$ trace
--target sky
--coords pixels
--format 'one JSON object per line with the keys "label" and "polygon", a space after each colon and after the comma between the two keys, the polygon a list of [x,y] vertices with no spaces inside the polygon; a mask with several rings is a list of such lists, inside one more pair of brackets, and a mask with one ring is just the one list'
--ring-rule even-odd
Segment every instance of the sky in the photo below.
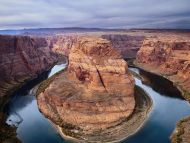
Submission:
{"label": "sky", "polygon": [[34,28],[57,28],[68,27],[107,28],[173,28],[177,28],[190,29],[190,0],[0,0],[0,29],[11,29]]}

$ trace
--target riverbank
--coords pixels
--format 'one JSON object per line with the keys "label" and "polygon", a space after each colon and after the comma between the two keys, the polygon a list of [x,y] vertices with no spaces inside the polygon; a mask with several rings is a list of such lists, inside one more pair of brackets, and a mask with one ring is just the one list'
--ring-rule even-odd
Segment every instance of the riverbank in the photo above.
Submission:
{"label": "riverbank", "polygon": [[[179,121],[178,122],[176,128],[173,133],[172,132],[171,139],[172,143],[186,143],[187,140],[188,142],[190,135],[189,136],[190,124],[190,117],[188,117]],[[167,75],[162,75],[164,74],[159,73],[159,71],[143,64],[137,63],[139,62],[134,61],[133,63],[134,65],[132,66],[135,66],[140,69],[145,71],[156,75],[164,78],[172,82],[175,87],[181,92],[181,96],[189,102],[190,102],[190,92],[185,90],[185,89],[176,82],[170,79]]]}
{"label": "riverbank", "polygon": [[[136,106],[134,111],[131,116],[126,119],[122,122],[117,125],[100,132],[89,135],[82,134],[78,132],[75,133],[77,134],[73,134],[73,131],[70,135],[69,129],[63,128],[62,128],[59,126],[52,123],[53,125],[61,136],[65,139],[74,142],[99,142],[110,142],[114,143],[116,142],[120,142],[131,136],[140,130],[143,126],[147,120],[148,118],[153,105],[153,103],[151,99],[144,90],[137,86],[135,88],[135,96]],[[80,134],[80,138],[79,136]]]}
{"label": "riverbank", "polygon": [[[8,114],[8,105],[13,96],[17,94],[21,94],[22,95],[24,91],[24,94],[27,94],[28,90],[35,86],[34,90],[32,95],[36,92],[36,90],[37,86],[36,85],[45,80],[48,76],[51,69],[57,64],[63,63],[60,60],[58,63],[54,63],[54,65],[53,65],[45,71],[38,75],[29,79],[28,79],[21,84],[14,88],[15,89],[11,91],[9,95],[5,96],[8,97],[9,97],[7,103],[2,107],[2,111],[0,113],[0,142],[3,143],[9,143],[9,140],[12,143],[12,142],[16,143],[20,143],[21,142],[17,137],[17,132],[16,134],[17,127],[8,125],[7,124],[6,122]],[[63,61],[64,63],[66,62],[64,61]]]}
{"label": "riverbank", "polygon": [[16,94],[20,92],[21,91],[25,90],[25,91],[37,83],[38,83],[47,78],[49,71],[52,68],[50,68],[46,71],[45,71],[39,75],[34,77],[27,78],[27,80],[24,80],[22,83],[15,85],[10,86],[13,87],[9,91],[5,97],[7,98],[3,101],[5,102],[4,105],[1,106],[0,117],[0,142],[2,143],[6,142],[5,143],[13,142],[15,143],[19,143],[21,142],[17,137],[16,131],[17,127],[10,126],[6,124],[7,114],[5,109],[11,98],[11,96]]}
{"label": "riverbank", "polygon": [[190,142],[189,138],[190,140],[190,117],[187,117],[181,120],[177,123],[177,126],[172,135],[171,138],[172,143],[188,143]]}
{"label": "riverbank", "polygon": [[138,68],[147,72],[160,76],[172,82],[174,86],[176,86],[177,89],[181,92],[181,96],[189,102],[190,102],[190,92],[186,90],[176,82],[173,80],[169,78],[169,76],[159,73],[159,72],[158,70],[146,65],[139,63],[135,61],[132,63],[134,63],[134,67]]}

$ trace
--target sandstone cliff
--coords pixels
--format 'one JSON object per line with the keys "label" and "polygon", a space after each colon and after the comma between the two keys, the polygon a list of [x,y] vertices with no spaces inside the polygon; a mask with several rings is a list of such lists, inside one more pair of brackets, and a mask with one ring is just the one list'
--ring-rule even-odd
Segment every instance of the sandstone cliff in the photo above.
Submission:
{"label": "sandstone cliff", "polygon": [[134,80],[132,76],[128,71],[126,62],[122,59],[120,54],[115,50],[113,48],[110,42],[104,39],[97,37],[80,37],[74,45],[69,54],[69,64],[68,69],[57,76],[54,79],[37,97],[39,107],[43,114],[57,124],[62,127],[64,133],[71,136],[82,138],[87,135],[91,135],[100,134],[104,130],[111,128],[121,123],[132,114],[135,106],[134,93]]}
{"label": "sandstone cliff", "polygon": [[109,34],[107,35],[102,35],[101,37],[106,39],[110,41],[112,43],[113,47],[114,48],[118,50],[123,57],[124,58],[136,58],[137,51],[139,50],[142,44],[144,39],[145,39],[145,36],[139,35],[135,35],[119,34]]}
{"label": "sandstone cliff", "polygon": [[[137,52],[141,46],[145,36],[137,35],[131,36],[133,35],[121,34],[101,34],[97,34],[98,37],[105,39],[111,42],[112,46],[121,54],[123,58],[135,58],[137,53]],[[68,56],[72,47],[77,41],[77,39],[84,36],[83,34],[69,34],[67,35],[62,35],[54,36],[50,38],[49,39],[52,50],[56,53],[62,54],[63,55]],[[91,35],[93,35],[92,33]],[[96,35],[95,33],[94,35]]]}
{"label": "sandstone cliff", "polygon": [[177,123],[177,126],[171,137],[171,142],[174,143],[188,143],[190,142],[189,138],[190,140],[190,117],[186,117],[188,118],[185,118],[181,120]]}
{"label": "sandstone cliff", "polygon": [[62,55],[68,56],[70,52],[71,49],[76,42],[78,37],[78,35],[71,35],[67,34],[69,35],[61,35],[49,37],[48,39],[50,47],[54,53],[56,53]]}
{"label": "sandstone cliff", "polygon": [[146,40],[145,40],[142,46],[137,55],[137,59],[136,61],[137,65],[155,73],[160,74],[164,76],[175,83],[178,87],[184,91],[184,96],[188,101],[190,98],[186,93],[185,95],[186,92],[190,93],[190,40],[186,39],[178,38],[150,38]]}
{"label": "sandstone cliff", "polygon": [[46,40],[47,39],[41,38],[33,38],[25,36],[0,36],[0,54],[1,52],[0,61],[0,105],[1,109],[3,107],[2,105],[6,103],[7,97],[9,95],[13,92],[12,91],[22,84],[27,80],[37,77],[37,75],[49,69],[53,64],[56,60],[56,59],[52,52],[50,52],[50,49]]}
{"label": "sandstone cliff", "polygon": [[[152,72],[160,75],[163,76],[173,82],[175,86],[176,86],[181,90],[182,94],[183,97],[190,102],[190,42],[189,38],[183,38],[185,37],[177,38],[173,38],[175,37],[169,38],[164,37],[162,38],[150,38],[144,41],[143,46],[142,46],[137,54],[137,58],[135,64],[140,67],[150,72]],[[189,142],[189,128],[190,118],[188,118],[178,122],[176,130],[173,134],[172,137],[172,143],[184,143]]]}

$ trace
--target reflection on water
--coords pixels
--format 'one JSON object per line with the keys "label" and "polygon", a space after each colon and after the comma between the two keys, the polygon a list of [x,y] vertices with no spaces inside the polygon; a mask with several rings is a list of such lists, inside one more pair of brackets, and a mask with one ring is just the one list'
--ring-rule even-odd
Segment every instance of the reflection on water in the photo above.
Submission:
{"label": "reflection on water", "polygon": [[[37,85],[33,85],[33,89],[32,87],[31,90],[25,89],[16,93],[10,102],[9,105],[8,109],[9,115],[7,119],[7,123],[11,125],[18,126],[17,130],[17,134],[18,138],[22,140],[23,143],[61,143],[65,142],[60,136],[47,119],[39,112],[36,99],[34,95],[33,94],[35,89]],[[48,76],[49,77],[56,73],[57,72],[65,68],[66,64],[60,64],[62,65],[57,65],[52,68],[51,71]]]}
{"label": "reflection on water", "polygon": [[[155,90],[157,88],[151,88],[152,84],[145,85],[147,84],[142,83],[142,81],[136,78],[135,77],[136,84],[143,88],[151,97],[153,100],[153,108],[151,114],[149,118],[141,130],[139,130],[136,134],[132,136],[123,143],[170,143],[170,138],[169,138],[175,127],[176,122],[182,118],[186,116],[190,115],[190,107],[187,101],[175,97],[178,97],[174,92],[169,96],[163,92],[164,90],[160,93]],[[142,75],[142,72],[137,69],[129,68],[132,70],[140,74],[141,73]],[[169,86],[165,85],[164,85],[165,89],[166,92]],[[154,78],[155,77],[150,77],[153,79],[151,79],[153,82]]]}
{"label": "reflection on water", "polygon": [[[129,68],[143,77],[143,82],[136,78],[135,80],[137,85],[143,88],[150,95],[154,102],[153,109],[151,113],[149,118],[143,127],[139,132],[132,136],[128,139],[123,142],[126,143],[168,143],[170,142],[169,138],[172,132],[175,127],[176,122],[185,116],[190,115],[190,108],[188,103],[180,98],[176,98],[177,92],[167,92],[169,88],[168,87],[168,83],[162,85],[163,81],[158,80],[158,81],[154,77],[147,75],[135,68]],[[12,100],[9,105],[9,116],[7,122],[14,124],[18,126],[17,133],[18,137],[25,143],[62,143],[67,142],[62,139],[46,118],[39,112],[36,100],[34,95],[33,97],[33,92],[36,87],[34,85],[32,89],[27,91],[21,92],[15,96]],[[65,65],[56,65],[50,72],[48,78],[60,70],[65,68]],[[165,89],[161,91],[154,87],[158,85]],[[154,81],[161,82],[159,84],[154,82]]]}
{"label": "reflection on water", "polygon": [[160,95],[168,96],[177,98],[184,99],[181,95],[180,91],[174,86],[172,82],[166,79],[154,74],[151,74],[147,72],[142,70],[138,70],[137,68],[131,68],[129,69],[140,75],[142,83],[148,86],[149,86],[157,92],[161,94]]}

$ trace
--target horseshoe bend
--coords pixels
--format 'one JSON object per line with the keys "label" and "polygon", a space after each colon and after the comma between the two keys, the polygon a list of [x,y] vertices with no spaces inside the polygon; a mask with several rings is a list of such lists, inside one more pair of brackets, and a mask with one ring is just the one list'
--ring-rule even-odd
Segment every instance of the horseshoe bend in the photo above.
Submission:
{"label": "horseshoe bend", "polygon": [[37,142],[44,143],[48,142],[52,143],[83,142],[94,142],[151,143],[169,143],[188,142],[189,138],[189,118],[183,118],[190,115],[189,100],[189,33],[178,31],[136,30],[137,31],[119,32],[100,32],[68,33],[41,35],[29,33],[21,35],[0,35],[0,50],[1,54],[0,61],[1,66],[0,73],[0,142],[5,143],[9,142],[14,143],[21,141],[25,143],[33,143]]}
{"label": "horseshoe bend", "polygon": [[[145,120],[150,110],[152,104],[150,98],[140,89],[136,87],[138,90],[134,92],[135,85],[133,76],[131,74],[128,70],[127,63],[123,60],[121,55],[113,48],[111,43],[105,39],[98,37],[93,36],[89,37],[80,37],[71,49],[69,56],[69,67],[54,77],[52,81],[47,84],[49,85],[43,86],[48,83],[46,81],[41,84],[38,90],[37,100],[40,111],[54,123],[55,123],[63,137],[71,137],[78,141],[99,142],[97,141],[106,142],[114,142],[122,140],[136,132],[141,125]],[[143,100],[140,104],[136,98],[140,98]],[[136,108],[142,108],[141,112]]]}
{"label": "horseshoe bend", "polygon": [[0,0],[0,143],[190,143],[190,0],[67,0]]}

